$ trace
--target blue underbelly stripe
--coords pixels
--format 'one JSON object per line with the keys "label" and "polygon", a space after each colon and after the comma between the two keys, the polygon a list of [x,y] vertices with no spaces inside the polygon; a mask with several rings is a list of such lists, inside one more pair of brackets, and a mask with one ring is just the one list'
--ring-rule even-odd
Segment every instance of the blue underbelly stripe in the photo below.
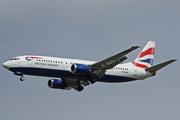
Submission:
{"label": "blue underbelly stripe", "polygon": [[[8,69],[13,72],[17,72],[15,71],[22,72],[24,74],[29,75],[44,76],[60,78],[73,79],[86,79],[87,76],[85,75],[75,75],[68,71],[60,70],[47,69],[39,68],[23,67],[16,67]],[[124,82],[133,81],[137,79],[125,77],[119,76],[107,75],[105,75],[100,79],[97,81],[104,82]]]}

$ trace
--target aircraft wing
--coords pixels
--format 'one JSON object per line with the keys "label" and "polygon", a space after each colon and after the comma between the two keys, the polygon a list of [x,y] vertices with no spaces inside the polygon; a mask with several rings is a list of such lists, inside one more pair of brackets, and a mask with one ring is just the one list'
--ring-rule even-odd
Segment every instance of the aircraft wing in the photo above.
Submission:
{"label": "aircraft wing", "polygon": [[90,64],[91,71],[92,69],[92,74],[99,78],[101,78],[105,73],[107,69],[111,69],[118,64],[123,62],[123,61],[127,59],[127,57],[125,55],[136,49],[140,47],[141,46],[132,46],[132,47],[126,50],[115,55],[101,61],[93,64],[91,66]]}
{"label": "aircraft wing", "polygon": [[[99,62],[93,64],[89,66],[91,70],[91,75],[95,76],[97,78],[101,78],[105,73],[107,69],[111,69],[118,64],[123,62],[123,61],[127,59],[127,57],[125,55],[134,50],[140,47],[138,46],[134,46],[124,51],[117,54],[106,59]],[[65,89],[65,90],[69,90],[73,88],[73,89],[78,90],[78,86],[81,85],[85,86],[90,85],[89,81],[88,80],[84,81],[79,81],[78,83],[78,80],[74,80],[63,78],[61,78],[67,85]]]}

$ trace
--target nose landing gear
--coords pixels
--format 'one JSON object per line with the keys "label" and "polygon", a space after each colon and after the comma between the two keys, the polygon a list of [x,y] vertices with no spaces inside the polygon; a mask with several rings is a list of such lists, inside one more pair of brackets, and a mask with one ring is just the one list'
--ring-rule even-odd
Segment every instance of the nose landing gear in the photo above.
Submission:
{"label": "nose landing gear", "polygon": [[23,74],[22,72],[15,71],[17,72],[14,72],[14,76],[15,75],[21,76],[20,81],[24,81],[25,77],[24,79]]}
{"label": "nose landing gear", "polygon": [[24,81],[25,78],[22,76],[20,79],[20,81]]}

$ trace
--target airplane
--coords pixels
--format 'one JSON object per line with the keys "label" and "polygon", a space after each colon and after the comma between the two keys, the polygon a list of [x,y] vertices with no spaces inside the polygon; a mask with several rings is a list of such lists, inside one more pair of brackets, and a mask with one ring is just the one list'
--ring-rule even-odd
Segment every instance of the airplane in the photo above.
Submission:
{"label": "airplane", "polygon": [[143,80],[149,77],[155,76],[157,71],[175,61],[177,59],[173,59],[154,66],[153,67],[153,63],[155,48],[155,41],[149,41],[143,49],[138,56],[133,62],[121,63],[127,59],[125,55],[140,47],[141,46],[134,46],[124,51],[98,62],[94,61],[81,60],[75,59],[71,59],[54,57],[27,55],[15,57],[4,63],[3,62],[3,67],[11,71],[16,75],[21,76],[20,80],[24,82],[24,75],[29,75],[49,77],[54,78],[48,80],[48,86],[51,88],[66,90],[71,90],[72,88],[79,92],[83,90],[85,86],[92,84],[96,82],[106,82],[113,83],[124,82],[128,82],[138,80]]}

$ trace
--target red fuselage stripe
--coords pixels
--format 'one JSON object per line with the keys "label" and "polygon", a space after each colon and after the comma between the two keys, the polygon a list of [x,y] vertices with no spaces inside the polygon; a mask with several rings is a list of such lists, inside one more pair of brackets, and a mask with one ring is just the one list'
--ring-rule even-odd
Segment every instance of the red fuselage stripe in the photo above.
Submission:
{"label": "red fuselage stripe", "polygon": [[28,58],[39,59],[43,59],[40,57],[25,57]]}
{"label": "red fuselage stripe", "polygon": [[148,68],[146,65],[140,64],[133,61],[132,63],[136,66],[142,68]]}

